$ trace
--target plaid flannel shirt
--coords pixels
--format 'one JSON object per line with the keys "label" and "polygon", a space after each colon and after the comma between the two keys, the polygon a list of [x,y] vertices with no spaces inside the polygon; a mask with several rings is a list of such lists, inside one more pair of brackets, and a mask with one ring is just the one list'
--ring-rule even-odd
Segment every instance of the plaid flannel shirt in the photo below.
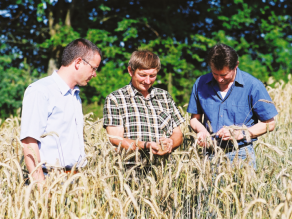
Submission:
{"label": "plaid flannel shirt", "polygon": [[140,141],[158,142],[161,137],[165,134],[168,138],[173,134],[173,129],[177,127],[185,121],[179,110],[176,106],[171,96],[167,91],[157,88],[151,87],[149,90],[150,94],[148,98],[145,98],[131,83],[124,87],[113,92],[107,96],[104,106],[104,121],[103,125],[105,129],[108,126],[124,126],[124,138],[136,140],[138,137]]}

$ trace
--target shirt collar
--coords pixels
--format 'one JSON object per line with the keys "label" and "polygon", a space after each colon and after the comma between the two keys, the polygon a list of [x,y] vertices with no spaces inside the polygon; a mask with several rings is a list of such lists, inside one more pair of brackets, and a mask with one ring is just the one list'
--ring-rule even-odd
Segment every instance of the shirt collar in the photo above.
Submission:
{"label": "shirt collar", "polygon": [[[127,91],[130,96],[133,97],[136,95],[139,95],[144,96],[133,86],[132,82],[130,82],[127,88]],[[152,87],[150,87],[148,91],[150,94],[150,98],[156,97],[155,96],[155,89]]]}
{"label": "shirt collar", "polygon": [[207,75],[206,83],[211,83],[209,82],[215,81],[215,80],[212,73],[208,74]]}
{"label": "shirt collar", "polygon": [[[52,75],[53,78],[59,88],[62,95],[66,95],[68,92],[71,93],[71,89],[70,88],[62,78],[58,75],[57,71],[54,71]],[[78,86],[75,86],[73,90],[72,89],[73,94],[80,91]]]}
{"label": "shirt collar", "polygon": [[236,72],[237,70],[236,75],[235,82],[236,82],[241,85],[244,85],[244,80],[243,79],[242,72],[238,67],[237,69]]}
{"label": "shirt collar", "polygon": [[[241,85],[244,85],[244,81],[242,75],[242,71],[238,68],[237,67],[235,81],[236,82]],[[215,82],[216,84],[216,80],[214,78],[212,73],[210,73],[207,78],[206,81],[206,83]]]}

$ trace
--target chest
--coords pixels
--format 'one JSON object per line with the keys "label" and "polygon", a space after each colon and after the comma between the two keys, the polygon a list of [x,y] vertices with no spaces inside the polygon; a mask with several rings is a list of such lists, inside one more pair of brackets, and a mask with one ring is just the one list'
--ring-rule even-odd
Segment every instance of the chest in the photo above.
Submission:
{"label": "chest", "polygon": [[124,117],[135,116],[149,116],[149,115],[153,116],[157,116],[161,114],[162,112],[165,113],[170,114],[172,113],[171,102],[166,99],[162,99],[154,98],[146,99],[140,96],[134,96],[136,97],[131,97],[125,98],[125,100],[119,103],[121,115]]}
{"label": "chest", "polygon": [[83,123],[83,118],[81,100],[79,96],[80,95],[73,95],[69,94],[63,95],[58,93],[56,94],[51,96],[49,101],[48,118],[48,122],[51,121],[55,123],[70,124],[74,123],[82,125]]}

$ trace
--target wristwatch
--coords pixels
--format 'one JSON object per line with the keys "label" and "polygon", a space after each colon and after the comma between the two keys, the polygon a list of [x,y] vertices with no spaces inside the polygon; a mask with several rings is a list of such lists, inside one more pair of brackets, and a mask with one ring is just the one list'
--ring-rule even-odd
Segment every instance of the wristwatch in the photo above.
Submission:
{"label": "wristwatch", "polygon": [[144,147],[143,149],[146,150],[147,148],[146,147],[148,142],[146,141],[145,140]]}
{"label": "wristwatch", "polygon": [[246,131],[244,130],[242,130],[243,138],[244,141],[246,138]]}

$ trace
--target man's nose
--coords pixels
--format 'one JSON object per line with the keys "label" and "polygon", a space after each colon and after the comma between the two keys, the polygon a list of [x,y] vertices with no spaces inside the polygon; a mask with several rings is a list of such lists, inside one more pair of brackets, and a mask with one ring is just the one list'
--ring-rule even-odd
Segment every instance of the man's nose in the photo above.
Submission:
{"label": "man's nose", "polygon": [[145,81],[145,83],[150,84],[150,76],[146,76]]}
{"label": "man's nose", "polygon": [[92,77],[96,77],[97,73],[96,75],[96,71],[94,71],[92,75],[94,76]]}
{"label": "man's nose", "polygon": [[217,80],[219,81],[217,82],[222,82],[224,80],[223,77],[218,76]]}

